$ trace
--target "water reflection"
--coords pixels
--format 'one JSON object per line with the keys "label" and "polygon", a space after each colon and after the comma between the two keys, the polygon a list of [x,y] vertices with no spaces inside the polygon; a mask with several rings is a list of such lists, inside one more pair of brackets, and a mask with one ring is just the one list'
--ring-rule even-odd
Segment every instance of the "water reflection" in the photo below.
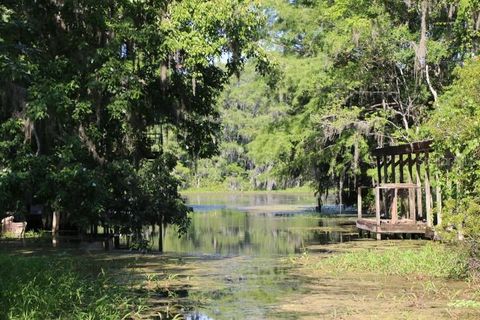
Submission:
{"label": "water reflection", "polygon": [[186,195],[187,200],[189,205],[194,206],[217,205],[233,208],[237,208],[247,206],[258,206],[291,205],[297,204],[315,206],[316,200],[312,193],[265,193],[257,192],[255,193],[190,193]]}
{"label": "water reflection", "polygon": [[[281,314],[276,311],[275,304],[280,298],[297,293],[308,294],[308,280],[292,274],[290,264],[286,263],[286,257],[301,252],[309,245],[348,241],[357,237],[353,216],[342,216],[320,215],[314,212],[315,198],[310,194],[196,194],[188,196],[188,203],[195,208],[187,234],[179,238],[175,228],[169,227],[165,230],[164,249],[172,255],[183,257],[187,271],[180,276],[191,281],[186,297],[177,299],[173,303],[185,306],[182,316],[187,319],[195,320],[289,318],[295,315]],[[158,242],[153,246],[158,247]]]}
{"label": "water reflection", "polygon": [[193,214],[191,224],[186,235],[179,238],[174,227],[167,228],[165,234],[164,247],[166,251],[171,252],[194,254],[213,254],[225,256],[236,255],[284,255],[301,252],[307,246],[311,244],[349,241],[354,232],[353,219],[349,218],[334,218],[308,213],[293,213],[289,215],[262,215],[230,209],[224,209],[205,212],[198,212]]}

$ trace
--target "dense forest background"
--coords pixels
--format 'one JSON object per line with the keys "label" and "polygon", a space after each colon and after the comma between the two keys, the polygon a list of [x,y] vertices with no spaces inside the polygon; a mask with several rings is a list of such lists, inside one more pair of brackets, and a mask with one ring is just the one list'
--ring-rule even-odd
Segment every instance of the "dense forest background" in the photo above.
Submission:
{"label": "dense forest background", "polygon": [[[218,101],[221,127],[219,153],[212,158],[181,162],[177,169],[184,182],[184,187],[212,190],[269,190],[308,186],[322,195],[335,193],[338,201],[352,201],[358,184],[371,184],[375,178],[370,151],[377,147],[434,138],[442,151],[449,134],[455,135],[445,120],[432,122],[446,116],[446,111],[458,108],[463,102],[454,102],[447,96],[467,79],[459,80],[451,87],[457,78],[469,72],[460,68],[474,69],[478,62],[477,57],[479,46],[480,10],[479,1],[262,1],[266,20],[261,37],[261,43],[276,66],[275,71],[265,78],[255,73],[254,66],[248,64],[238,77],[233,77]],[[471,71],[472,82],[478,76]],[[473,94],[474,88],[464,95]]]}
{"label": "dense forest background", "polygon": [[479,215],[480,177],[479,67],[480,9],[479,0],[357,0],[173,1],[42,1],[4,1],[0,6],[0,102],[0,183],[1,211],[27,216],[41,203],[48,223],[61,222],[83,228],[100,224],[117,229],[171,223],[186,226],[188,209],[183,202],[177,188],[224,190],[270,190],[305,187],[315,190],[320,199],[332,193],[340,204],[352,202],[357,186],[373,184],[375,177],[370,152],[376,147],[433,138],[435,173],[445,196],[446,208],[455,215],[451,223],[466,224],[465,212],[472,216]]}

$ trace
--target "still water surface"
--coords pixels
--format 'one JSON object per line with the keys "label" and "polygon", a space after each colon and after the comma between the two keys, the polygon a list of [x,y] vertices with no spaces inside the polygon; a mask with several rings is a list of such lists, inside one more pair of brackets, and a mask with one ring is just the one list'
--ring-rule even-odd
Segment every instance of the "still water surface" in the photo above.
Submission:
{"label": "still water surface", "polygon": [[164,249],[168,252],[195,254],[214,254],[224,256],[246,255],[253,256],[286,255],[301,252],[309,244],[322,244],[348,241],[357,234],[352,228],[353,219],[329,215],[320,215],[315,212],[315,199],[313,195],[307,193],[283,194],[192,194],[187,196],[187,203],[194,208],[190,227],[187,234],[179,239],[175,230],[167,229],[164,242]]}
{"label": "still water surface", "polygon": [[251,194],[191,194],[187,196],[188,204],[194,208],[190,227],[186,235],[179,238],[175,231],[168,227],[165,233],[164,248],[168,255],[178,258],[182,265],[176,272],[175,277],[183,279],[188,290],[182,290],[181,296],[172,295],[175,303],[185,306],[183,314],[187,319],[256,319],[299,318],[294,314],[278,313],[276,306],[280,300],[292,293],[309,293],[305,285],[307,280],[294,276],[287,258],[303,253],[308,245],[334,243],[347,241],[357,238],[353,216],[342,216],[322,215],[314,212],[315,200],[314,195],[305,193]]}

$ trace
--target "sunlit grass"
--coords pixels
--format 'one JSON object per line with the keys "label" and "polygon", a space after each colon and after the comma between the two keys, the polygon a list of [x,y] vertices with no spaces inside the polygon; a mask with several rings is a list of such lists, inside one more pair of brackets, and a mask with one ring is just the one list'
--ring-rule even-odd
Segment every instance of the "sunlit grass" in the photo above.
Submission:
{"label": "sunlit grass", "polygon": [[125,285],[118,284],[101,269],[97,270],[91,261],[84,261],[80,258],[63,255],[35,256],[25,256],[11,255],[0,252],[0,319],[118,319],[133,318],[139,314],[144,307],[140,299],[131,295]]}
{"label": "sunlit grass", "polygon": [[468,277],[468,251],[460,247],[451,247],[440,244],[430,243],[423,246],[416,248],[386,247],[375,249],[370,248],[341,253],[314,260],[306,254],[294,260],[295,263],[301,263],[310,268],[318,270],[337,273],[348,272],[360,272],[374,273],[386,275],[397,275],[401,276],[410,275],[445,278],[459,279]]}

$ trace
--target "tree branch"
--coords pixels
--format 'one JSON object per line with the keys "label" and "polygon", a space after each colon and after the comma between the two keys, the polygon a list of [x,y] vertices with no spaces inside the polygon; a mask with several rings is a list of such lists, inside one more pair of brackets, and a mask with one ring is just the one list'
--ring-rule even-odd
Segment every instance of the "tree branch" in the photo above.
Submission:
{"label": "tree branch", "polygon": [[94,142],[89,139],[85,132],[83,125],[80,125],[78,130],[80,139],[87,147],[89,151],[92,155],[94,159],[102,165],[106,163],[106,159],[99,155],[96,149]]}

